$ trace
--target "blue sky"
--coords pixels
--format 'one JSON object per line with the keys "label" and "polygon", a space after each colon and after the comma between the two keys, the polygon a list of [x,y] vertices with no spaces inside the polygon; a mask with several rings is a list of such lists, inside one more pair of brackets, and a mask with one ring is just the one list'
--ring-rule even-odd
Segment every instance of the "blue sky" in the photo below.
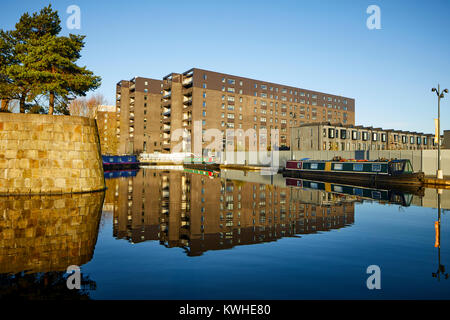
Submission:
{"label": "blue sky", "polygon": [[[102,85],[98,92],[103,93],[110,103],[114,103],[115,85],[120,80],[140,76],[160,79],[171,72],[182,72],[195,67],[304,88],[352,97],[356,99],[356,124],[435,133],[433,120],[437,115],[437,96],[430,89],[439,82],[450,89],[450,1],[359,1],[355,0],[285,1],[195,1],[91,1],[50,1],[61,17],[64,35],[70,32],[87,35],[81,63],[102,77]],[[33,12],[47,5],[49,1],[31,0],[16,2],[10,1],[1,3],[0,28],[11,29],[24,11]],[[374,4],[381,8],[381,30],[370,30],[366,27],[367,7]],[[81,30],[66,29],[67,7],[74,4],[81,8]],[[441,101],[441,128],[450,130],[450,95]]]}

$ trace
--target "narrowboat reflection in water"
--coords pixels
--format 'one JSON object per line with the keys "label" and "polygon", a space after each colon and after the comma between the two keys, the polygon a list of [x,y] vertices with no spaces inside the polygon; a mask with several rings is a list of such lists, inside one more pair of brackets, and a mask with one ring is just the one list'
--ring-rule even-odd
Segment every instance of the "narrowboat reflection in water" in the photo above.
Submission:
{"label": "narrowboat reflection in water", "polygon": [[404,206],[410,206],[413,197],[412,193],[403,192],[398,190],[388,189],[377,189],[358,186],[327,182],[302,179],[286,178],[286,185],[291,186],[309,189],[320,190],[341,195],[348,195],[355,196],[357,200],[368,199],[383,202],[387,202]]}

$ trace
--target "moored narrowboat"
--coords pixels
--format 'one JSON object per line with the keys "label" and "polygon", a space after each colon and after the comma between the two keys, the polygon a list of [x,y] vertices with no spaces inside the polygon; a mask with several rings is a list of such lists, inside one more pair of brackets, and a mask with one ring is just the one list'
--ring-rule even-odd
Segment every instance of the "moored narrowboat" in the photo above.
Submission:
{"label": "moored narrowboat", "polygon": [[102,154],[103,166],[105,171],[109,170],[126,169],[135,169],[139,168],[139,162],[136,155],[115,156],[103,155]]}
{"label": "moored narrowboat", "polygon": [[364,160],[347,160],[341,159],[337,161],[291,160],[287,161],[285,170],[283,172],[283,176],[293,177],[318,179],[327,181],[360,182],[368,183],[372,185],[382,184],[405,185],[422,185],[424,180],[424,176],[423,172],[413,172],[411,162],[407,159],[381,160],[370,161]]}

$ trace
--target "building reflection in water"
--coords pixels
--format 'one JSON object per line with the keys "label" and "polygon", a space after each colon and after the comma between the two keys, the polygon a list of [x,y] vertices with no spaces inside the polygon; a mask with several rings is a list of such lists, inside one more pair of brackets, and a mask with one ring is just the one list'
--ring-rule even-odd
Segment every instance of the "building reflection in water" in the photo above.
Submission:
{"label": "building reflection in water", "polygon": [[107,179],[108,187],[105,204],[113,208],[114,214],[113,233],[116,238],[126,239],[134,243],[150,240],[159,240],[161,244],[167,247],[183,247],[189,256],[197,256],[208,250],[228,249],[235,246],[273,241],[281,238],[341,228],[354,223],[354,202],[345,201],[346,197],[336,197],[325,192],[290,188],[267,184],[210,177],[206,175],[176,171],[166,171],[142,169],[132,178]]}
{"label": "building reflection in water", "polygon": [[[68,266],[73,265],[81,266],[91,260],[97,239],[101,210],[105,194],[103,191],[95,193],[51,196],[13,196],[0,198],[0,293],[1,297],[10,296],[26,296],[31,299],[39,290],[42,299],[47,291],[54,298],[64,291],[65,296],[69,291],[66,286],[66,270]],[[95,288],[95,282],[84,276],[81,282]],[[73,295],[86,296],[84,291],[72,290],[78,292]]]}

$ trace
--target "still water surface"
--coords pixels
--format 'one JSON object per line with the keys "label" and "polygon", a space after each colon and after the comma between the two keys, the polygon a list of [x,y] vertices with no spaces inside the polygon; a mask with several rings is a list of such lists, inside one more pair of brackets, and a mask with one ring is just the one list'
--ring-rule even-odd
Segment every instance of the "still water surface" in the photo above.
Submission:
{"label": "still water surface", "polygon": [[[185,170],[142,169],[137,172],[122,173],[121,177],[107,174],[107,191],[93,194],[39,197],[0,197],[0,294],[1,298],[140,299],[444,299],[450,299],[450,283],[446,268],[450,263],[450,217],[446,209],[450,209],[450,190],[444,190],[440,197],[441,214],[438,218],[438,198],[436,190],[428,189],[411,194],[380,190],[365,190],[305,181],[287,181],[279,175],[263,176],[256,172],[224,171],[214,177]],[[80,265],[82,274],[82,290],[68,290],[66,286],[66,268],[71,265]],[[366,271],[371,264],[381,268],[381,290],[368,290],[366,283],[369,276]]]}

